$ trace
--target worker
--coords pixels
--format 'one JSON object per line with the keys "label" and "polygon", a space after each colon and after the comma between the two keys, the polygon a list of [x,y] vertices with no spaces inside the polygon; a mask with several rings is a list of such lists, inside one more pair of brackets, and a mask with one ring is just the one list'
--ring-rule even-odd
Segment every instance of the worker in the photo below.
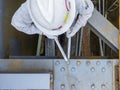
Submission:
{"label": "worker", "polygon": [[71,26],[69,30],[67,31],[66,36],[69,38],[73,36],[79,31],[81,27],[84,27],[87,23],[88,20],[92,15],[94,8],[94,6],[91,0],[75,0],[76,2],[76,12],[77,10],[76,14],[78,17],[75,23]]}
{"label": "worker", "polygon": [[[63,10],[63,11],[64,12],[65,12],[64,8],[66,4],[66,2],[70,1],[69,2],[71,3],[71,7],[68,2],[67,5],[69,5],[69,7],[66,7],[66,8],[69,12],[69,8],[71,8],[73,1],[75,1],[75,9],[76,9],[75,13],[76,13],[75,17],[71,17],[75,19],[70,21],[72,22],[69,22],[73,24],[69,24],[70,26],[68,27],[70,28],[65,31],[68,38],[72,37],[73,36],[78,32],[80,28],[86,25],[87,21],[92,15],[94,8],[92,1],[90,0],[49,0],[49,3],[51,3],[52,6],[53,1],[56,1],[56,5],[53,6],[57,6],[52,8],[60,7],[61,9],[57,8],[59,9],[55,11],[59,16],[58,18],[56,15],[56,19],[60,19],[58,21],[60,22],[62,18],[62,17],[67,16],[60,12],[62,12],[62,11],[59,10]],[[12,23],[11,21],[12,26],[13,26],[18,30],[27,34],[38,34],[42,35],[43,34],[48,37],[48,38],[53,39],[57,37],[56,35],[49,35],[49,33],[47,34],[42,32],[42,29],[38,27],[36,23],[32,20],[34,19],[32,18],[28,9],[28,3],[30,0],[27,0],[26,0],[15,13],[12,19]],[[42,14],[44,15],[39,16],[38,18],[37,16],[37,19],[40,18],[39,23],[41,23],[41,26],[48,28],[50,28],[51,30],[51,28],[50,25],[51,24],[45,24],[47,25],[43,26],[45,21],[50,22],[51,22],[55,19],[53,19],[55,16],[51,14],[52,15],[46,14],[43,12],[46,11],[42,7],[43,4],[48,3],[48,0],[32,0],[31,1],[34,3],[34,2],[38,1],[39,6],[41,9],[40,8]],[[42,18],[41,17],[43,16],[46,20],[42,22]],[[51,26],[55,27],[59,25],[52,25],[55,24],[55,21]],[[64,7],[62,3],[62,2],[65,2]],[[78,16],[78,18],[75,22],[75,20],[77,16]],[[58,28],[59,29],[63,28],[62,27],[62,26]],[[39,9],[35,9],[33,10],[37,10]],[[40,4],[41,2],[42,1],[42,4]],[[74,11],[75,10],[71,11],[74,12]],[[54,29],[52,29],[52,30],[56,30]],[[73,14],[69,15],[70,16]],[[45,18],[48,17],[50,18]],[[49,4],[47,5],[49,6]],[[34,5],[33,7],[35,7]],[[36,15],[35,13],[34,15]],[[74,25],[73,23],[74,21]],[[52,13],[52,10],[51,11]]]}

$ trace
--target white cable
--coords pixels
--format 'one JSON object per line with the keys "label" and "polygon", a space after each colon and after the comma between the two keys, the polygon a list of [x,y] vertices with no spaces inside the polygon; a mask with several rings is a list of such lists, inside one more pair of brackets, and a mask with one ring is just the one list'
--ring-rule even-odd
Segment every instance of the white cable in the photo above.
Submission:
{"label": "white cable", "polygon": [[58,47],[61,52],[61,53],[63,56],[65,61],[68,62],[68,59],[63,49],[58,40],[58,38],[56,38],[54,39]]}

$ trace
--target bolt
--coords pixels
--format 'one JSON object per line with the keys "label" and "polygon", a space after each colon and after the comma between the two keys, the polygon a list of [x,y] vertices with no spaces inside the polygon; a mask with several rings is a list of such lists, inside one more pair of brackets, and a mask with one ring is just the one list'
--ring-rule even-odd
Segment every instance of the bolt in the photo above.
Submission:
{"label": "bolt", "polygon": [[104,89],[106,86],[105,84],[102,84],[101,87],[102,88]]}
{"label": "bolt", "polygon": [[96,64],[99,65],[101,64],[100,61],[97,61]]}
{"label": "bolt", "polygon": [[72,84],[71,87],[73,89],[75,89],[75,84]]}
{"label": "bolt", "polygon": [[66,64],[69,65],[70,65],[70,61],[67,61]]}
{"label": "bolt", "polygon": [[92,84],[91,87],[93,90],[95,88],[95,84]]}
{"label": "bolt", "polygon": [[71,70],[73,72],[75,72],[75,67],[72,67]]}
{"label": "bolt", "polygon": [[90,61],[87,61],[86,64],[89,65],[91,64]]}
{"label": "bolt", "polygon": [[65,88],[65,84],[61,84],[61,89],[64,89]]}
{"label": "bolt", "polygon": [[113,64],[111,63],[113,62],[109,61],[106,63],[110,66]]}
{"label": "bolt", "polygon": [[58,65],[61,63],[58,61],[57,60],[55,64]]}
{"label": "bolt", "polygon": [[79,61],[78,60],[76,64],[79,65],[82,63]]}
{"label": "bolt", "polygon": [[64,72],[65,70],[64,66],[63,68],[62,66],[61,71]]}
{"label": "bolt", "polygon": [[91,71],[94,72],[95,70],[94,66],[93,68],[92,66]]}
{"label": "bolt", "polygon": [[106,70],[103,66],[102,71],[103,72],[107,71]]}
{"label": "bolt", "polygon": [[81,83],[80,79],[79,81],[78,79],[78,83]]}

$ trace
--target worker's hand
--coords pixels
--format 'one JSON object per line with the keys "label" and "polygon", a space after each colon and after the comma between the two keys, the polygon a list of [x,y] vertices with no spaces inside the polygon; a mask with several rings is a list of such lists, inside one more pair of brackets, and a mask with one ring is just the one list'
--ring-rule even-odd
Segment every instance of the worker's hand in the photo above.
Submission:
{"label": "worker's hand", "polygon": [[73,37],[79,30],[80,29],[76,29],[75,31],[74,27],[71,27],[66,33],[66,37],[69,38]]}
{"label": "worker's hand", "polygon": [[52,35],[43,34],[48,38],[50,39],[54,39],[58,38],[58,36]]}

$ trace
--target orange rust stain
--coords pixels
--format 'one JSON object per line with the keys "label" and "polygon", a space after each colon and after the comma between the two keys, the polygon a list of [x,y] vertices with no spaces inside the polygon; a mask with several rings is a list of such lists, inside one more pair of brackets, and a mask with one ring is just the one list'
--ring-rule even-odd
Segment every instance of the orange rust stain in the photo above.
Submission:
{"label": "orange rust stain", "polygon": [[102,30],[103,32],[107,32],[107,28],[105,26]]}
{"label": "orange rust stain", "polygon": [[[103,27],[103,29],[102,28],[103,32],[109,32],[109,28],[110,30],[115,30],[115,26],[113,24],[110,23],[108,26]],[[109,26],[109,27],[108,27]]]}
{"label": "orange rust stain", "polygon": [[8,66],[9,66],[9,70],[15,72],[16,72],[22,69],[23,61],[21,60],[22,61],[18,60],[20,61],[14,60],[10,62]]}

